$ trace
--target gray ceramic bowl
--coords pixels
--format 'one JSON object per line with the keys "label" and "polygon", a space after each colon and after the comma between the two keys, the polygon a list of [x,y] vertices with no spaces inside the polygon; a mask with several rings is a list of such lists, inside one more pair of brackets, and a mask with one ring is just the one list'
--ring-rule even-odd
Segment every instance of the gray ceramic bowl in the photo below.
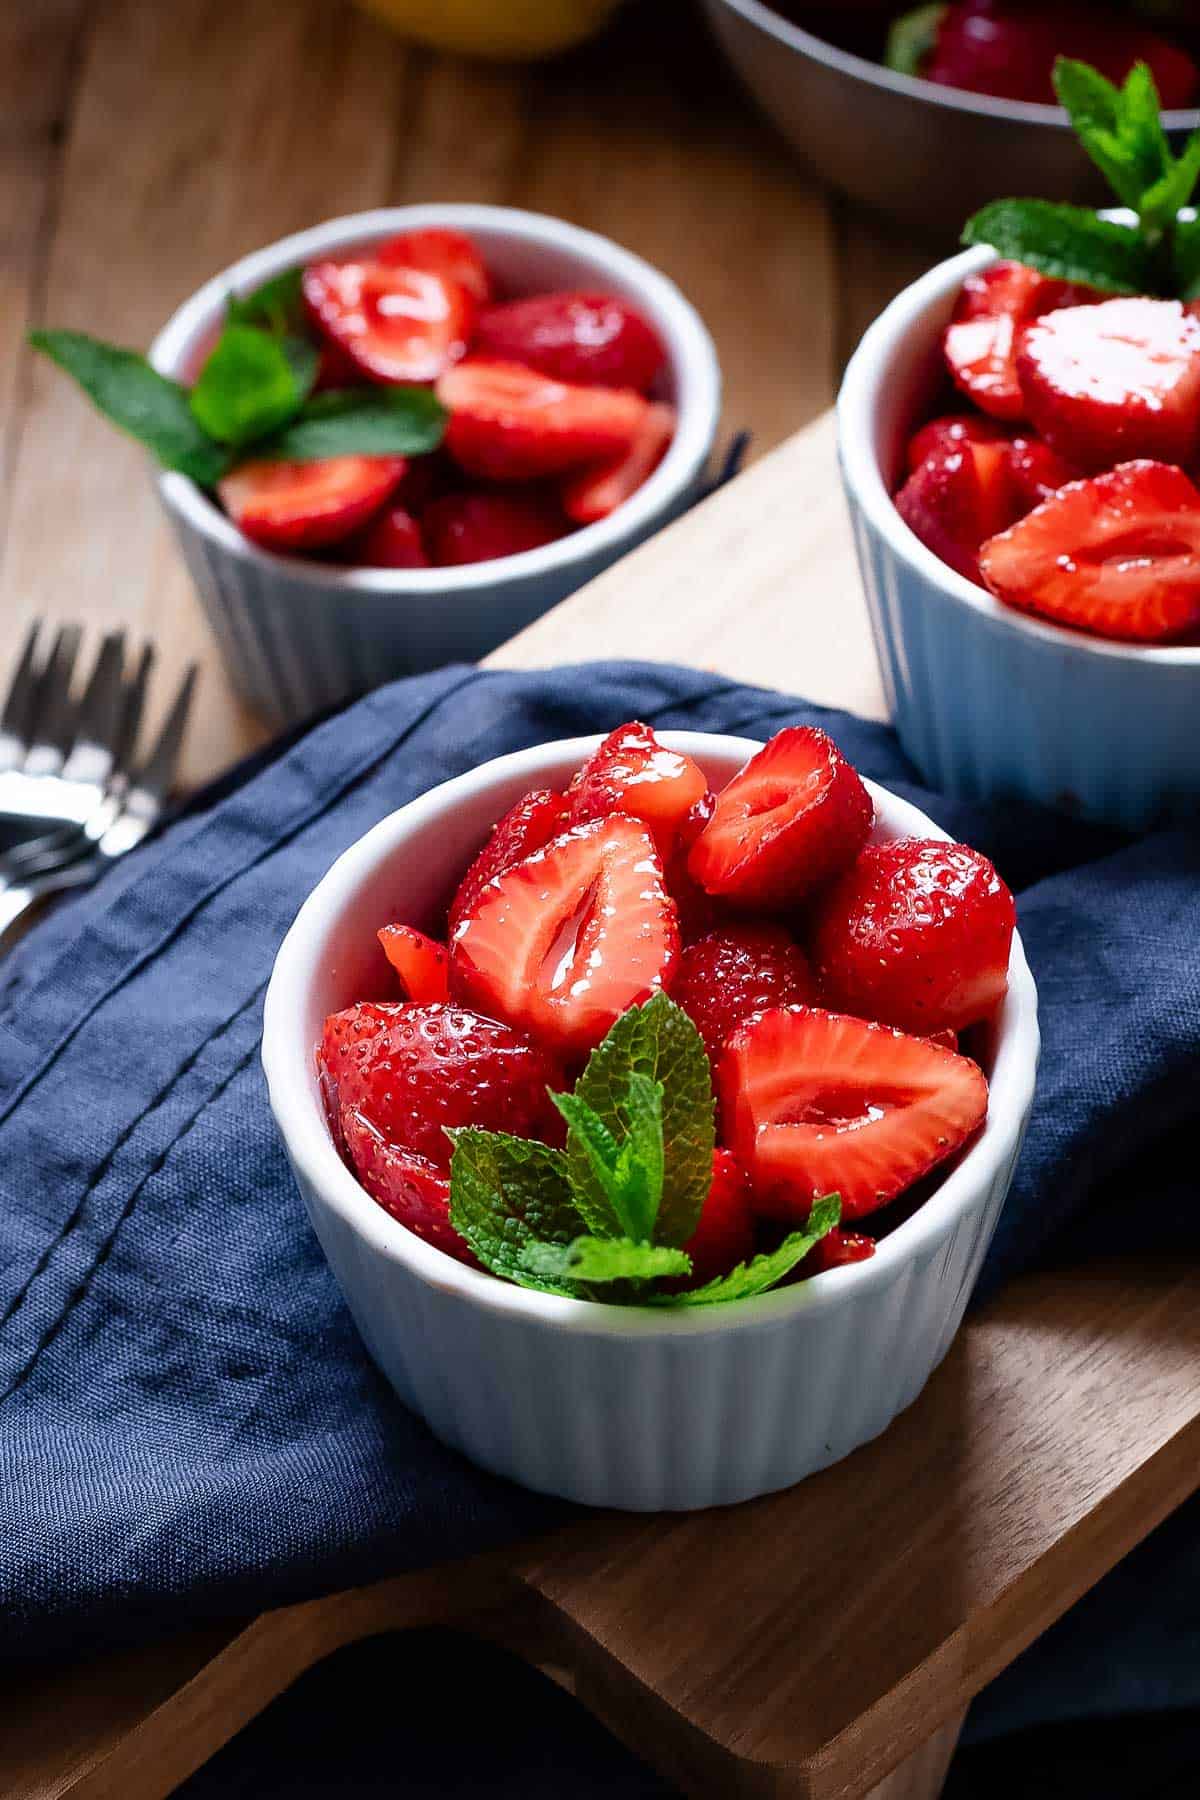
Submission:
{"label": "gray ceramic bowl", "polygon": [[[1002,194],[1027,194],[1093,203],[1106,197],[1102,182],[1077,145],[1062,108],[1001,100],[954,90],[892,72],[877,63],[839,49],[794,24],[758,0],[702,0],[720,47],[761,107],[818,174],[860,202],[903,221],[924,235],[957,233],[970,213]],[[1166,113],[1168,132],[1183,135],[1200,125],[1200,109]]]}

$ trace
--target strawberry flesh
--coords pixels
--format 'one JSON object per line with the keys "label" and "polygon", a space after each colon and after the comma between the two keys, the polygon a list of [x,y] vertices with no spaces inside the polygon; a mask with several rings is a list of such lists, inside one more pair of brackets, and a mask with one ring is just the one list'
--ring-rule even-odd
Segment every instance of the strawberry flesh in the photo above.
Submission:
{"label": "strawberry flesh", "polygon": [[450,493],[432,501],[423,514],[423,531],[436,566],[455,566],[502,559],[552,543],[564,534],[567,524],[558,508],[543,496],[488,492]]}
{"label": "strawberry flesh", "polygon": [[318,548],[346,539],[383,505],[401,478],[405,468],[404,458],[352,455],[306,462],[257,460],[244,462],[218,483],[218,495],[227,513],[247,538],[266,547],[286,551]]}
{"label": "strawberry flesh", "polygon": [[1000,261],[966,278],[942,342],[945,361],[956,384],[986,413],[1008,422],[1026,418],[1026,402],[1018,375],[1017,354],[1024,330],[1036,317],[1058,308],[1083,306],[1097,297],[1092,290],[1049,278],[1019,262]]}
{"label": "strawberry flesh", "polygon": [[705,800],[708,790],[705,774],[691,757],[663,746],[649,727],[633,720],[613,730],[583,766],[569,788],[571,825],[578,825],[620,813],[639,819],[651,829],[661,852],[668,857],[685,822]]}
{"label": "strawberry flesh", "polygon": [[636,437],[629,448],[603,463],[581,471],[564,482],[561,495],[563,508],[570,520],[582,525],[592,523],[609,516],[643,484],[659,465],[673,439],[677,422],[676,409],[664,403],[651,403],[647,407]]}
{"label": "strawberry flesh", "polygon": [[437,395],[450,414],[445,437],[447,451],[467,473],[489,480],[523,480],[555,475],[608,458],[627,455],[639,433],[648,402],[631,389],[591,387],[563,382],[515,363],[474,360],[447,370],[437,383]]}
{"label": "strawberry flesh", "polygon": [[484,888],[494,879],[541,849],[567,829],[569,805],[566,795],[548,790],[534,790],[524,796],[498,821],[459,885],[449,910],[449,934],[452,939],[458,925],[473,908]]}
{"label": "strawberry flesh", "polygon": [[463,288],[480,307],[486,305],[491,298],[491,281],[479,250],[472,240],[465,234],[450,228],[437,227],[420,229],[400,234],[378,245],[373,252],[374,258],[385,266],[415,269],[432,273]]}
{"label": "strawberry flesh", "polygon": [[913,533],[941,560],[971,581],[980,581],[978,549],[989,538],[1008,527],[1017,514],[1009,445],[1003,441],[964,441],[928,457],[907,480],[896,496],[896,508]]}
{"label": "strawberry flesh", "polygon": [[398,976],[406,999],[418,1004],[447,1001],[448,997],[448,952],[445,946],[416,929],[407,925],[393,924],[380,929],[378,938],[388,960]]}
{"label": "strawberry flesh", "polygon": [[692,1260],[693,1268],[691,1276],[664,1285],[668,1291],[680,1291],[700,1286],[728,1273],[739,1264],[752,1258],[756,1248],[756,1229],[750,1184],[747,1174],[729,1150],[719,1147],[714,1151],[712,1183],[693,1234],[682,1247]]}
{"label": "strawberry flesh", "polygon": [[313,323],[371,379],[388,385],[433,382],[453,363],[465,355],[474,322],[475,305],[465,288],[435,272],[370,260],[318,261],[303,270],[302,292]]}
{"label": "strawberry flesh", "polygon": [[430,567],[430,561],[419,522],[403,503],[387,506],[369,522],[365,529],[346,542],[343,553],[347,561],[359,566],[400,569]]}
{"label": "strawberry flesh", "polygon": [[959,450],[967,443],[1007,442],[1007,433],[1004,427],[994,420],[975,414],[954,414],[941,416],[929,421],[911,436],[907,444],[905,459],[908,473],[913,474],[932,456]]}
{"label": "strawberry flesh", "polygon": [[753,1014],[775,1007],[814,1000],[816,990],[806,955],[789,932],[782,926],[768,922],[738,921],[717,929],[683,948],[671,998],[690,1015],[700,1032],[711,1060],[716,1063],[730,1035]]}
{"label": "strawberry flesh", "polygon": [[869,1259],[875,1254],[876,1240],[869,1235],[851,1232],[836,1227],[817,1243],[800,1265],[799,1274],[805,1278]]}
{"label": "strawberry flesh", "polygon": [[481,1267],[468,1245],[450,1222],[450,1184],[447,1175],[427,1159],[390,1142],[368,1118],[352,1108],[341,1118],[342,1132],[348,1158],[361,1187],[393,1217],[427,1243],[471,1267]]}
{"label": "strawberry flesh", "polygon": [[520,363],[564,382],[648,391],[665,360],[665,349],[657,332],[639,312],[618,297],[601,293],[553,292],[483,309],[477,324],[475,345],[479,355],[505,362]]}

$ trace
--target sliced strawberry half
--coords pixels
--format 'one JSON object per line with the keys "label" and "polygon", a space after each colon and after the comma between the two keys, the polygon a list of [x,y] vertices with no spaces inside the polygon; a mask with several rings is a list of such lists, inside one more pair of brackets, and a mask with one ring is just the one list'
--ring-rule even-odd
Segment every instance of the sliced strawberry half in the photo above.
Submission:
{"label": "sliced strawberry half", "polygon": [[1024,265],[1004,260],[966,278],[942,342],[945,359],[954,382],[986,413],[1007,421],[1026,418],[1026,403],[1017,371],[1017,354],[1024,328],[1034,319],[1059,307],[1081,307],[1097,297],[1092,290],[1052,279]]}
{"label": "sliced strawberry half", "polygon": [[721,1110],[729,1145],[749,1172],[760,1212],[801,1224],[816,1198],[838,1192],[844,1220],[856,1219],[889,1202],[952,1155],[981,1123],[987,1112],[987,1082],[974,1062],[878,1024],[817,1009],[797,1007],[766,1012],[741,1027],[727,1045],[719,1070]]}
{"label": "sliced strawberry half", "polygon": [[836,1227],[817,1243],[800,1265],[799,1274],[805,1278],[869,1259],[875,1254],[876,1240],[869,1235],[850,1232]]}
{"label": "sliced strawberry half", "polygon": [[1186,637],[1200,628],[1200,494],[1178,467],[1140,460],[1064,487],[1019,522],[981,547],[980,566],[986,584],[1003,603],[1063,625],[1113,639],[1150,643]]}
{"label": "sliced strawberry half", "polygon": [[1022,434],[1012,439],[1007,448],[1007,455],[1015,513],[1020,516],[1043,502],[1060,488],[1081,477],[1083,471],[1034,435]]}
{"label": "sliced strawberry half", "polygon": [[1028,415],[1051,447],[1089,472],[1139,457],[1186,465],[1200,446],[1200,322],[1176,301],[1121,297],[1097,305],[1067,308],[1036,321],[1024,332],[1016,364]]}
{"label": "sliced strawberry half", "polygon": [[688,869],[706,892],[747,905],[782,907],[799,901],[851,863],[869,834],[873,818],[873,804],[859,776],[824,731],[806,725],[782,729],[735,775],[719,796],[711,819],[690,851]]}
{"label": "sliced strawberry half", "polygon": [[751,1186],[747,1174],[729,1150],[719,1147],[714,1151],[712,1184],[693,1234],[682,1247],[694,1264],[691,1276],[666,1285],[669,1291],[678,1291],[702,1285],[725,1274],[755,1255],[756,1228]]}
{"label": "sliced strawberry half", "polygon": [[450,566],[497,560],[538,548],[563,536],[568,526],[560,510],[543,493],[516,494],[488,492],[450,493],[430,502],[421,520],[435,565]]}
{"label": "sliced strawberry half", "polygon": [[411,511],[403,504],[386,505],[363,530],[345,543],[344,552],[346,559],[360,566],[390,568],[423,568],[431,566],[420,524]]}
{"label": "sliced strawberry half", "polygon": [[480,355],[502,361],[521,363],[564,382],[648,391],[665,359],[665,349],[657,332],[635,308],[612,294],[560,291],[538,295],[485,309],[478,319],[476,343]]}
{"label": "sliced strawberry half", "polygon": [[931,456],[961,449],[965,443],[1007,442],[1008,432],[998,422],[977,414],[952,414],[938,417],[930,421],[913,434],[906,447],[907,473],[912,474]]}
{"label": "sliced strawberry half", "polygon": [[929,456],[908,479],[895,498],[896,509],[914,534],[944,562],[971,580],[979,581],[978,551],[982,543],[1007,527],[1018,514],[1010,456],[1011,445],[1003,441],[964,441]]}
{"label": "sliced strawberry half", "polygon": [[427,271],[455,283],[466,291],[478,305],[483,306],[491,299],[491,280],[479,249],[467,235],[451,228],[439,227],[420,229],[400,234],[378,245],[373,252],[374,258],[383,265]]}
{"label": "sliced strawberry half", "polygon": [[651,830],[664,858],[668,857],[686,821],[708,793],[707,778],[693,758],[662,745],[650,727],[634,720],[616,728],[589,757],[569,787],[571,824],[576,825],[620,813],[642,820]]}
{"label": "sliced strawberry half", "polygon": [[418,1004],[447,1001],[448,995],[448,952],[446,947],[413,927],[400,924],[393,924],[380,929],[378,938],[388,960],[399,978],[406,999]]}
{"label": "sliced strawberry half", "polygon": [[677,422],[676,409],[664,403],[652,403],[647,406],[638,434],[628,450],[601,464],[568,478],[561,489],[562,506],[569,518],[579,524],[590,524],[608,516],[637,490],[658,467],[673,439]]}
{"label": "sliced strawberry half", "polygon": [[341,1123],[347,1153],[359,1183],[388,1213],[425,1242],[473,1268],[481,1266],[450,1220],[450,1185],[448,1177],[428,1159],[389,1142],[370,1120],[353,1108],[345,1110]]}
{"label": "sliced strawberry half", "polygon": [[324,261],[306,266],[302,278],[302,290],[309,313],[322,332],[338,345],[366,375],[381,383],[398,384],[432,382],[466,352],[474,321],[475,303],[464,287],[428,270],[389,265],[377,260]]}
{"label": "sliced strawberry half", "polygon": [[489,883],[455,929],[451,948],[453,986],[480,1009],[505,1020],[567,1057],[586,1053],[598,1043],[619,1016],[663,988],[673,972],[680,946],[676,910],[663,885],[662,868],[650,831],[635,819],[617,815],[573,830]]}
{"label": "sliced strawberry half", "polygon": [[498,821],[461,882],[449,909],[449,934],[452,939],[462,918],[473,909],[484,888],[494,879],[541,849],[567,829],[570,803],[566,795],[549,790],[534,790],[524,796]]}
{"label": "sliced strawberry half", "polygon": [[347,538],[385,503],[406,469],[404,459],[397,457],[344,456],[313,461],[251,461],[243,463],[218,483],[218,495],[227,513],[248,539],[270,548],[285,550],[318,548]]}
{"label": "sliced strawberry half", "polygon": [[450,455],[469,473],[489,480],[523,480],[555,475],[607,458],[627,455],[641,428],[648,403],[631,389],[588,387],[562,382],[516,363],[473,360],[448,370],[437,383],[438,397],[451,414],[444,439]]}

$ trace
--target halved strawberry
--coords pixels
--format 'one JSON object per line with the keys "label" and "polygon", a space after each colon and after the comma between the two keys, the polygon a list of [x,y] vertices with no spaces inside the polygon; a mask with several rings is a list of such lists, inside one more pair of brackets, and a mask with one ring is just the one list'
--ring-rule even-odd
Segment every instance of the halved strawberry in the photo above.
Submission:
{"label": "halved strawberry", "polygon": [[728,1143],[750,1174],[759,1212],[799,1223],[806,1219],[814,1198],[839,1193],[844,1221],[859,1218],[890,1201],[956,1151],[986,1117],[987,1082],[974,1062],[882,1025],[817,1009],[793,1007],[763,1013],[740,1028],[727,1045],[718,1073],[722,1115]]}
{"label": "halved strawberry", "polygon": [[426,568],[430,564],[420,524],[411,511],[401,502],[387,506],[370,521],[366,527],[343,547],[346,560],[365,567],[402,568]]}
{"label": "halved strawberry", "polygon": [[534,790],[524,796],[498,821],[461,882],[449,909],[449,934],[451,939],[463,917],[472,910],[482,891],[491,881],[545,846],[568,828],[569,801],[566,795],[548,790]]}
{"label": "halved strawberry", "polygon": [[450,1185],[448,1177],[428,1159],[390,1142],[370,1120],[356,1109],[347,1109],[340,1121],[346,1150],[359,1183],[387,1212],[424,1241],[471,1267],[481,1267],[467,1244],[450,1222]]}
{"label": "halved strawberry", "polygon": [[865,847],[851,867],[819,897],[812,915],[809,942],[820,992],[826,1005],[927,1037],[938,1031],[959,1031],[992,1015],[1004,998],[1016,911],[1011,893],[986,856],[963,845],[929,839],[905,838]]}
{"label": "halved strawberry", "polygon": [[446,947],[413,927],[400,924],[393,924],[380,929],[378,938],[388,960],[398,975],[406,999],[418,1004],[446,1001],[448,997],[448,952]]}
{"label": "halved strawberry", "polygon": [[632,389],[647,393],[666,357],[660,336],[639,311],[612,294],[558,291],[540,294],[483,310],[478,320],[476,346],[481,356],[525,365],[564,382]]}
{"label": "halved strawberry", "polygon": [[785,927],[765,921],[731,921],[683,948],[671,997],[690,1016],[703,1037],[708,1054],[715,1064],[732,1033],[754,1013],[789,1004],[810,1002],[815,996],[815,986],[806,955]]}
{"label": "halved strawberry", "polygon": [[422,523],[435,565],[450,566],[501,559],[543,546],[563,536],[568,526],[559,509],[540,493],[457,492],[432,500],[423,514]]}
{"label": "halved strawberry", "polygon": [[1004,427],[988,417],[975,414],[955,414],[940,416],[928,422],[912,435],[906,447],[907,473],[912,474],[931,456],[961,449],[965,443],[1007,442],[1008,435]]}
{"label": "halved strawberry", "polygon": [[1013,438],[1006,449],[1015,511],[1019,517],[1048,498],[1060,488],[1081,477],[1083,471],[1034,435],[1023,434]]}
{"label": "halved strawberry", "polygon": [[850,1232],[836,1227],[818,1242],[799,1266],[799,1274],[805,1278],[872,1258],[876,1249],[876,1240],[869,1235]]}
{"label": "halved strawberry", "polygon": [[712,818],[690,851],[688,869],[706,892],[745,904],[780,908],[801,900],[852,862],[871,829],[874,808],[862,781],[825,732],[814,726],[784,728],[759,750],[719,794]]}
{"label": "halved strawberry", "polygon": [[1050,446],[1089,472],[1139,457],[1186,465],[1200,446],[1200,322],[1177,301],[1119,297],[1096,305],[1066,308],[1038,320],[1024,332],[1016,363],[1027,413]]}
{"label": "halved strawberry", "polygon": [[580,524],[588,524],[608,516],[643,484],[659,465],[673,439],[677,422],[676,409],[664,403],[651,403],[647,407],[636,438],[628,450],[605,462],[567,478],[561,490],[563,508],[569,518]]}
{"label": "halved strawberry", "polygon": [[488,479],[519,480],[555,475],[606,458],[627,454],[641,428],[648,402],[632,390],[569,385],[515,363],[474,360],[447,370],[437,383],[438,397],[451,414],[444,439],[448,451],[466,472]]}
{"label": "halved strawberry", "polygon": [[648,828],[632,818],[616,815],[572,830],[488,884],[454,930],[451,949],[453,986],[477,1007],[507,1021],[569,1057],[593,1049],[620,1015],[667,985],[679,953],[676,910],[663,886],[661,864]]}
{"label": "halved strawberry", "polygon": [[1008,421],[1026,417],[1026,403],[1017,372],[1017,352],[1024,329],[1033,319],[1056,308],[1083,306],[1096,297],[1092,290],[1052,279],[1024,265],[1004,260],[966,278],[943,339],[943,353],[953,380],[984,412]]}
{"label": "halved strawberry", "polygon": [[317,326],[375,381],[391,384],[431,382],[466,352],[474,321],[475,303],[464,287],[428,270],[391,266],[375,259],[325,260],[308,265],[303,272],[302,287],[307,308]]}
{"label": "halved strawberry", "polygon": [[650,828],[664,858],[668,857],[685,822],[708,793],[707,779],[697,763],[686,754],[665,748],[648,726],[634,720],[614,729],[583,765],[568,789],[571,804],[570,819],[573,826],[620,813],[639,819]]}
{"label": "halved strawberry", "polygon": [[694,1264],[691,1276],[666,1285],[673,1292],[702,1285],[725,1274],[755,1254],[756,1231],[750,1182],[746,1173],[729,1150],[719,1147],[714,1151],[712,1184],[693,1234],[682,1247]]}
{"label": "halved strawberry", "polygon": [[1184,637],[1200,629],[1200,494],[1178,467],[1140,460],[1124,464],[1102,475],[1069,484],[980,550],[980,566],[986,584],[1005,604],[1061,624],[1110,638],[1149,643]]}
{"label": "halved strawberry", "polygon": [[1017,512],[1008,443],[1001,441],[965,441],[928,457],[907,480],[894,500],[898,511],[911,530],[940,559],[972,581],[979,581],[978,554],[981,544],[1011,523]]}
{"label": "halved strawberry", "polygon": [[447,227],[430,227],[399,234],[378,245],[373,252],[374,259],[387,266],[403,267],[431,272],[459,285],[482,307],[491,299],[491,280],[479,249],[466,234]]}
{"label": "halved strawberry", "polygon": [[242,463],[218,483],[218,496],[231,519],[251,541],[280,550],[317,548],[347,538],[382,506],[401,478],[406,464],[402,458],[352,455],[305,462],[256,460]]}

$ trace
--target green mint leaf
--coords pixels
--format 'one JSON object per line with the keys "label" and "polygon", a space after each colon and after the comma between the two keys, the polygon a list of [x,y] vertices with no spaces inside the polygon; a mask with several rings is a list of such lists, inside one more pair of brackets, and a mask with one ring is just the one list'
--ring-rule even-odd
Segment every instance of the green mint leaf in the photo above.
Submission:
{"label": "green mint leaf", "polygon": [[1200,219],[1179,221],[1174,229],[1171,246],[1173,291],[1185,302],[1200,298]]}
{"label": "green mint leaf", "polygon": [[32,331],[28,342],[72,376],[102,413],[121,429],[147,446],[163,468],[181,472],[204,486],[214,485],[230,466],[229,452],[210,438],[191,413],[188,393],[181,385],[156,372],[142,355],[74,331]]}
{"label": "green mint leaf", "polygon": [[441,443],[447,414],[430,389],[377,387],[324,392],[310,397],[294,420],[260,446],[255,453],[278,459],[304,461],[344,455],[382,455],[413,456],[430,452]]}
{"label": "green mint leaf", "polygon": [[454,1146],[451,1164],[450,1218],[482,1263],[495,1274],[520,1285],[577,1297],[578,1284],[549,1275],[538,1276],[523,1261],[528,1246],[537,1243],[564,1248],[585,1233],[585,1225],[572,1201],[563,1153],[538,1142],[473,1128],[462,1128],[449,1133]]}
{"label": "green mint leaf", "polygon": [[889,28],[883,60],[886,67],[896,72],[911,76],[919,76],[928,58],[935,49],[940,28],[949,6],[939,0],[938,3],[921,5],[896,19]]}
{"label": "green mint leaf", "polygon": [[627,1169],[620,1170],[622,1147],[605,1122],[576,1094],[560,1093],[549,1090],[549,1097],[568,1125],[568,1172],[572,1154],[578,1161],[586,1163],[591,1179],[587,1187],[576,1196],[581,1211],[593,1228],[614,1236],[631,1233],[634,1227],[625,1209],[625,1188],[628,1177]]}
{"label": "green mint leaf", "polygon": [[279,429],[300,410],[316,377],[318,358],[315,348],[301,340],[276,337],[254,325],[228,324],[206,361],[189,397],[193,416],[209,436],[239,448]]}
{"label": "green mint leaf", "polygon": [[637,1069],[631,1072],[622,1108],[627,1125],[627,1134],[618,1159],[617,1174],[624,1187],[626,1213],[633,1221],[632,1236],[639,1242],[652,1240],[662,1198],[665,1173],[665,1151],[663,1125],[663,1085]]}
{"label": "green mint leaf", "polygon": [[603,1238],[583,1234],[567,1245],[537,1242],[527,1244],[521,1255],[522,1265],[530,1274],[560,1283],[573,1282],[590,1285],[621,1281],[644,1281],[662,1277],[686,1276],[692,1272],[691,1260],[682,1250],[624,1238]]}
{"label": "green mint leaf", "polygon": [[1188,204],[1200,175],[1200,131],[1196,131],[1189,139],[1182,153],[1160,180],[1146,191],[1142,198],[1139,209],[1144,223],[1158,229],[1176,226],[1178,212]]}
{"label": "green mint leaf", "polygon": [[1169,149],[1158,125],[1157,105],[1154,109],[1152,125],[1145,120],[1140,87],[1134,90],[1128,103],[1125,93],[1088,64],[1060,56],[1054,67],[1054,86],[1059,99],[1068,112],[1079,141],[1120,199],[1127,205],[1137,210],[1144,190],[1162,177],[1170,163]]}
{"label": "green mint leaf", "polygon": [[[653,1233],[657,1243],[680,1246],[691,1236],[711,1185],[715,1131],[710,1065],[700,1035],[687,1014],[662,993],[622,1015],[593,1053],[576,1086],[575,1096],[600,1118],[619,1145],[640,1130],[648,1143],[651,1127],[638,1098],[646,1093],[630,1080],[637,1073],[661,1087],[662,1180]],[[567,1173],[580,1211],[596,1235],[636,1235],[616,1220],[610,1199],[594,1171],[587,1148],[572,1131],[567,1148]]]}
{"label": "green mint leaf", "polygon": [[296,267],[272,278],[244,296],[227,295],[226,316],[229,323],[260,326],[280,336],[297,330],[303,326],[302,270]]}
{"label": "green mint leaf", "polygon": [[1150,251],[1137,229],[1101,218],[1090,209],[1031,199],[1004,199],[989,204],[973,216],[963,231],[963,243],[989,245],[1002,257],[1015,259],[1061,280],[1084,283],[1114,294],[1143,294],[1150,287],[1151,263]]}
{"label": "green mint leaf", "polygon": [[767,1291],[788,1275],[837,1224],[841,1213],[840,1196],[833,1194],[814,1201],[805,1230],[792,1233],[775,1250],[760,1255],[702,1286],[674,1295],[653,1295],[648,1298],[648,1305],[691,1306],[718,1304],[752,1297]]}

